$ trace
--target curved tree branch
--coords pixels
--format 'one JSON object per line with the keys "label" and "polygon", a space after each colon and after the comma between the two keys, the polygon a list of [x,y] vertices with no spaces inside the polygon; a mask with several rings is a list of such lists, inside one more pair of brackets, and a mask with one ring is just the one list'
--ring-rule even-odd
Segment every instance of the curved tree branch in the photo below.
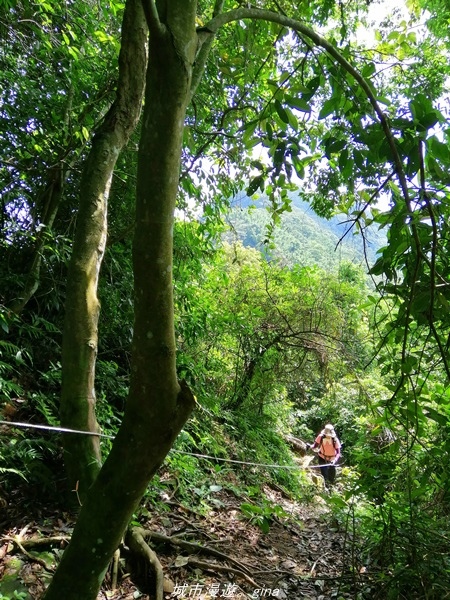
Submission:
{"label": "curved tree branch", "polygon": [[240,8],[218,15],[210,20],[202,31],[207,31],[211,36],[215,35],[219,28],[231,22],[243,19],[256,19],[274,22],[291,29],[310,39],[313,43],[322,48],[353,77],[364,91],[379,120],[390,147],[392,155],[392,159],[395,166],[404,198],[410,208],[409,196],[406,176],[403,168],[403,164],[397,149],[394,137],[385,114],[381,108],[369,83],[351,64],[339,51],[336,47],[311,28],[300,21],[272,11],[253,8]]}
{"label": "curved tree branch", "polygon": [[[195,94],[198,86],[203,76],[211,48],[214,41],[214,36],[211,36],[208,31],[203,31],[201,27],[197,32],[198,40],[197,53],[192,75],[189,101],[191,100]],[[224,2],[224,0],[216,0],[213,10],[213,19],[217,17],[222,13]]]}

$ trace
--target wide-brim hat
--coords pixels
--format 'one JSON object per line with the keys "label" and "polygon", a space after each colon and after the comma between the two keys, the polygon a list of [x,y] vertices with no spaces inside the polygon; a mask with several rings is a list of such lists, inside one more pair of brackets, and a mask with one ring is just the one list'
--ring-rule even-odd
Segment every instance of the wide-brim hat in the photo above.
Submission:
{"label": "wide-brim hat", "polygon": [[328,424],[324,427],[323,434],[326,435],[330,435],[334,438],[336,434],[335,433],[333,425],[329,424]]}

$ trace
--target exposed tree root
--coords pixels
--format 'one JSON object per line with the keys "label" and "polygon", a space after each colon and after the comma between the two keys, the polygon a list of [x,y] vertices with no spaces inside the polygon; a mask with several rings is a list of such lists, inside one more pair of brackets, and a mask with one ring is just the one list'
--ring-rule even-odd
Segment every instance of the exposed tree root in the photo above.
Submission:
{"label": "exposed tree root", "polygon": [[25,548],[23,544],[23,541],[19,539],[19,536],[12,537],[8,537],[2,538],[13,543],[17,548],[30,562],[34,562],[38,564],[45,570],[48,572],[53,573],[54,569],[49,568],[44,560],[29,553]]}
{"label": "exposed tree root", "polygon": [[[214,573],[221,572],[227,572],[243,579],[254,588],[261,587],[251,576],[251,572],[249,568],[232,557],[212,547],[187,541],[177,536],[169,536],[134,526],[128,530],[125,540],[126,545],[135,556],[143,558],[154,577],[155,587],[155,600],[163,600],[163,593],[170,590],[171,583],[164,579],[162,566],[155,552],[150,547],[147,540],[162,544],[167,544],[182,549],[191,555],[195,553],[206,554],[227,562],[233,566],[224,565],[203,561],[194,556],[189,556],[187,563],[191,566]],[[27,526],[17,536],[5,536],[3,540],[14,544],[15,550],[23,554],[27,559],[40,565],[47,571],[54,572],[47,565],[44,560],[30,554],[29,549],[65,544],[69,542],[70,538],[66,536],[39,537],[23,538],[26,532]],[[113,591],[117,585],[118,568],[120,553],[117,549],[113,561],[111,581]]]}
{"label": "exposed tree root", "polygon": [[119,568],[120,553],[120,549],[117,549],[113,555],[111,573],[111,587],[112,591],[116,591],[117,587]]}
{"label": "exposed tree root", "polygon": [[66,536],[38,537],[33,537],[26,539],[21,539],[21,535],[17,536],[4,536],[1,540],[9,541],[18,545],[17,542],[20,542],[20,546],[24,549],[29,549],[40,548],[44,547],[51,546],[66,544],[70,541],[70,537]]}
{"label": "exposed tree root", "polygon": [[249,568],[232,557],[214,548],[191,542],[181,539],[177,536],[167,536],[163,534],[149,531],[146,531],[146,536],[157,542],[170,544],[176,547],[179,547],[191,553],[198,552],[211,555],[233,564],[240,571],[250,576],[251,572]]}
{"label": "exposed tree root", "polygon": [[12,543],[15,549],[25,556],[30,561],[39,564],[42,568],[48,572],[53,573],[54,569],[50,568],[44,560],[31,554],[28,550],[38,547],[40,548],[68,542],[69,538],[65,536],[54,536],[49,538],[41,537],[35,537],[24,539],[24,537],[30,525],[26,525],[16,536],[4,536],[1,540]]}
{"label": "exposed tree root", "polygon": [[126,543],[132,552],[144,557],[149,563],[155,574],[157,591],[156,592],[156,600],[162,600],[163,596],[164,583],[164,579],[161,565],[154,551],[150,549],[146,541],[149,539],[158,543],[168,544],[182,549],[186,551],[190,554],[197,553],[207,554],[228,562],[235,566],[233,567],[215,564],[199,560],[193,556],[189,556],[187,564],[205,570],[212,572],[228,572],[240,577],[255,588],[260,587],[258,583],[254,581],[248,568],[234,558],[213,548],[181,539],[177,536],[169,536],[140,528],[134,527],[129,530],[126,539]]}
{"label": "exposed tree root", "polygon": [[164,577],[162,567],[155,552],[148,545],[145,540],[149,532],[141,528],[133,527],[128,530],[125,540],[125,542],[132,552],[145,559],[151,567],[155,575],[155,583],[156,587],[155,594],[155,600],[163,600],[164,586]]}

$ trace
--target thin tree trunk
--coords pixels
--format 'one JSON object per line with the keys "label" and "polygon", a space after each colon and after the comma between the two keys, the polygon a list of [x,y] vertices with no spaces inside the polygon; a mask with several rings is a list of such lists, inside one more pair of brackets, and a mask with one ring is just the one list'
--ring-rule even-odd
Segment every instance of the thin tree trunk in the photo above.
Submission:
{"label": "thin tree trunk", "polygon": [[39,288],[44,245],[46,241],[46,237],[51,229],[60,205],[61,199],[63,194],[66,175],[68,169],[61,163],[49,170],[49,182],[40,199],[44,209],[42,217],[39,224],[41,226],[37,232],[33,252],[33,258],[25,282],[23,290],[19,297],[11,305],[11,310],[17,314],[20,314]]}
{"label": "thin tree trunk", "polygon": [[51,584],[44,596],[45,600],[95,600],[109,562],[151,478],[161,464],[194,406],[195,399],[185,384],[179,384],[176,377],[172,277],[173,217],[178,185],[184,121],[196,44],[195,21],[196,1],[180,0],[159,8],[165,22],[160,22],[154,11],[149,14],[151,27],[149,62],[143,123],[139,155],[135,236],[133,247],[133,257],[135,281],[135,313],[130,390],[123,421],[107,459],[86,497],[70,542]]}
{"label": "thin tree trunk", "polygon": [[[62,388],[60,414],[62,427],[93,432],[99,431],[95,414],[95,367],[97,352],[99,305],[97,294],[99,274],[105,248],[107,229],[107,205],[113,173],[119,153],[126,144],[139,119],[142,102],[147,57],[146,48],[148,32],[144,14],[140,0],[129,0],[126,5],[122,27],[122,42],[119,60],[119,78],[116,99],[94,137],[91,150],[86,162],[80,186],[80,202],[71,260],[69,266],[66,293],[66,307],[62,349]],[[101,464],[99,437],[92,436],[66,435],[64,439],[65,464],[71,489],[77,489],[81,501],[98,474]]]}
{"label": "thin tree trunk", "polygon": [[[39,220],[34,247],[34,253],[21,295],[11,304],[11,310],[17,314],[20,314],[39,288],[41,276],[41,270],[45,241],[57,215],[63,194],[67,175],[75,162],[74,158],[69,166],[62,160],[48,170],[47,185],[36,201],[36,211],[41,213]],[[73,103],[74,89],[71,84],[67,92],[67,99],[64,120],[64,131],[68,132]]]}

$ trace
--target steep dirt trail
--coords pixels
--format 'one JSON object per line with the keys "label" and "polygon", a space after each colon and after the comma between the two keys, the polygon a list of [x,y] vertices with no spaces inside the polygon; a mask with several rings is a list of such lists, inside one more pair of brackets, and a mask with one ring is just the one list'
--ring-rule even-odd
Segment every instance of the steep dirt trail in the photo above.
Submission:
{"label": "steep dirt trail", "polygon": [[[349,569],[354,559],[350,541],[334,520],[323,499],[318,495],[312,503],[300,505],[289,500],[282,492],[268,485],[262,490],[270,506],[278,507],[272,513],[268,508],[263,515],[246,511],[247,517],[243,515],[242,505],[253,503],[217,486],[207,499],[212,509],[201,514],[172,498],[165,498],[166,512],[156,513],[143,510],[147,517],[141,519],[141,527],[165,537],[151,543],[162,565],[166,581],[164,599],[196,598],[202,600],[225,598],[236,600],[263,597],[267,598],[325,600],[336,598],[354,598],[350,592],[353,575],[358,569]],[[37,555],[14,544],[13,540],[23,525],[4,532],[0,547],[0,582],[10,574],[21,584],[15,588],[25,593],[24,600],[39,598],[50,575],[43,566],[44,559],[51,568],[63,546],[64,542]],[[141,565],[133,579],[129,576],[130,565],[125,563],[126,551],[120,560],[117,588],[111,589],[111,573],[108,573],[98,600],[130,600],[136,598],[152,600],[153,581],[146,566]],[[69,536],[72,524],[69,514],[31,522],[21,536],[23,542],[41,536]],[[256,520],[265,518],[268,528],[265,532],[257,525]],[[33,556],[40,558],[41,562],[34,561]]]}
{"label": "steep dirt trail", "polygon": [[[343,582],[349,583],[345,573],[352,559],[350,551],[346,551],[345,535],[333,520],[322,499],[318,496],[315,503],[301,506],[290,501],[279,492],[267,486],[264,490],[265,496],[278,507],[282,508],[284,514],[271,518],[267,532],[263,532],[261,528],[242,516],[242,500],[229,493],[223,491],[215,497],[221,505],[205,517],[185,514],[183,509],[177,508],[161,521],[151,523],[152,528],[165,529],[169,535],[179,535],[217,549],[234,561],[232,562],[204,555],[199,558],[212,567],[207,569],[193,561],[183,551],[159,555],[166,572],[175,585],[173,593],[169,598],[233,598],[237,600],[246,598],[273,597],[294,600],[301,598],[323,600],[339,596],[343,598],[354,596],[345,593]],[[240,570],[237,565],[241,566],[242,571],[249,574],[250,581],[232,569]]]}

